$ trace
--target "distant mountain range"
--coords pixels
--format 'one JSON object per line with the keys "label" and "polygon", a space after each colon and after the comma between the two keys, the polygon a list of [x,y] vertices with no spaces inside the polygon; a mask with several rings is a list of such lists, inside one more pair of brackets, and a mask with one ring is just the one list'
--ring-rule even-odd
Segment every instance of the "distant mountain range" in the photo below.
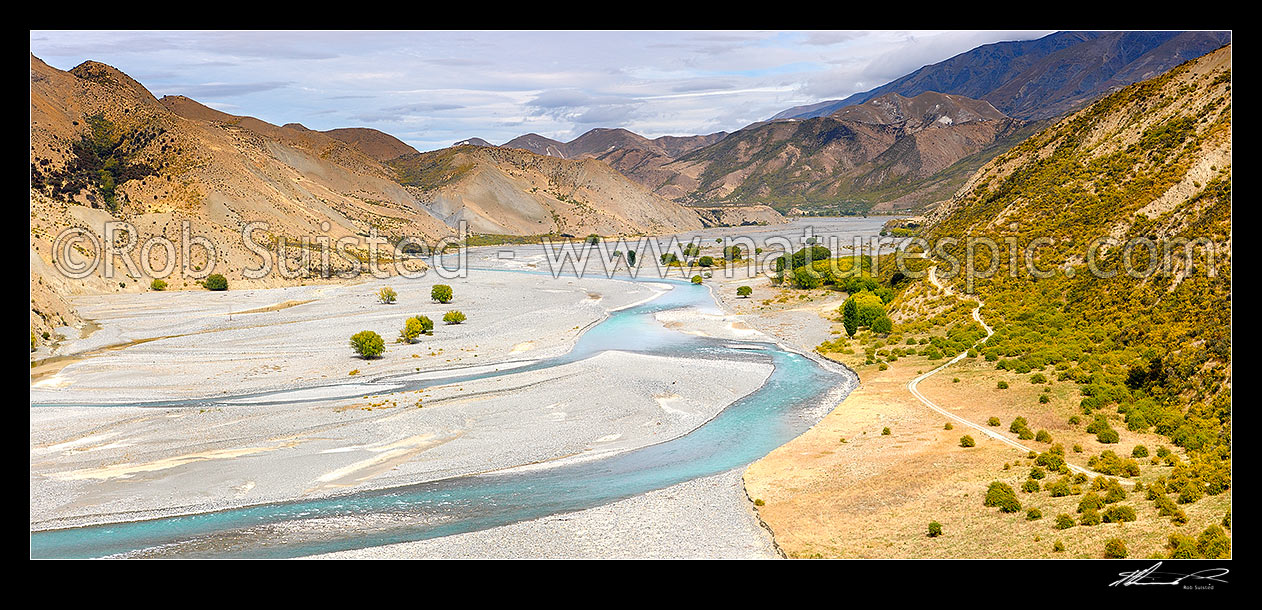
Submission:
{"label": "distant mountain range", "polygon": [[860,104],[891,92],[911,97],[929,91],[961,95],[989,102],[1007,115],[1025,120],[1048,118],[1060,115],[1111,90],[1158,75],[1177,65],[1230,43],[1230,32],[1058,32],[1035,40],[1004,42],[984,45],[935,64],[925,66],[905,76],[874,89],[845,98],[790,108],[775,115],[771,120],[811,118],[830,115],[842,108]]}

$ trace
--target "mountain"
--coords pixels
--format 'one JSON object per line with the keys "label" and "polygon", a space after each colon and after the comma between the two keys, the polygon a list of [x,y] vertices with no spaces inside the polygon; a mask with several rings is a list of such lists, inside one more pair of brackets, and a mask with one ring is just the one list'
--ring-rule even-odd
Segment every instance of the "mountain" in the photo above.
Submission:
{"label": "mountain", "polygon": [[[964,243],[999,244],[999,252],[977,246],[973,268],[986,271],[947,279],[984,303],[981,313],[995,333],[978,351],[986,357],[976,362],[1020,372],[1042,369],[1080,400],[1084,419],[1131,433],[1154,432],[1186,452],[1169,476],[1173,482],[1195,471],[1194,482],[1175,485],[1184,503],[1225,492],[1231,482],[1232,266],[1232,127],[1231,46],[1227,46],[1148,80],[1127,86],[1068,116],[989,162],[950,200],[930,214],[923,237],[939,246],[940,270],[951,268],[947,254],[964,261]],[[1028,258],[1008,257],[1006,242],[1025,251]]]}
{"label": "mountain", "polygon": [[803,119],[830,115],[842,108],[860,104],[889,93],[913,97],[928,91],[956,94],[986,101],[1010,116],[1028,121],[1058,116],[1109,91],[1159,74],[1185,61],[1201,56],[1230,42],[1230,32],[1138,32],[1058,32],[1036,40],[1003,42],[984,45],[941,62],[923,67],[883,86],[839,100],[828,101],[786,109],[771,119]]}
{"label": "mountain", "polygon": [[595,233],[604,235],[675,232],[700,228],[703,224],[697,213],[657,195],[595,159],[570,160],[507,147],[482,147],[466,145],[400,157],[391,161],[399,180],[433,214],[454,228],[463,220],[474,233],[514,235],[567,234],[579,236]]}
{"label": "mountain", "polygon": [[345,143],[375,159],[383,162],[403,155],[417,152],[414,148],[391,135],[374,129],[366,128],[340,128],[321,132]]}
{"label": "mountain", "polygon": [[568,158],[565,153],[566,145],[558,141],[533,133],[529,133],[513,139],[501,146],[507,148],[526,150],[540,155],[564,158]]}
{"label": "mountain", "polygon": [[495,145],[479,137],[474,137],[454,143],[453,146],[461,146],[466,145],[490,147]]}
{"label": "mountain", "polygon": [[[214,272],[225,275],[233,286],[271,286],[307,281],[309,275],[274,272],[261,279],[246,279],[242,271],[260,266],[260,258],[242,236],[246,226],[259,221],[267,226],[249,233],[258,246],[275,251],[281,238],[294,245],[300,238],[359,239],[345,254],[367,261],[367,237],[375,232],[392,244],[405,236],[432,241],[451,234],[458,219],[468,219],[474,231],[519,234],[562,232],[606,234],[668,232],[702,227],[698,214],[657,196],[598,161],[557,159],[517,150],[463,146],[423,155],[392,136],[372,129],[352,128],[317,131],[296,123],[279,126],[255,118],[224,113],[183,96],[154,97],[143,85],[113,67],[89,60],[69,71],[57,70],[32,55],[30,77],[31,328],[37,335],[80,322],[66,297],[76,294],[146,290],[152,275],[141,268],[134,274],[119,261],[119,275],[105,278],[103,264],[86,277],[71,280],[54,268],[52,249],[59,233],[77,226],[103,244],[107,222],[130,222],[139,245],[160,236],[177,245],[204,238],[214,245]],[[207,267],[212,255],[201,248],[191,248],[167,281],[170,289],[196,288],[199,277],[179,270],[186,263],[195,270]],[[338,255],[331,257],[332,273],[344,272],[353,262]],[[290,266],[302,268],[301,247],[287,249]],[[318,268],[320,257],[312,255],[308,263]]]}
{"label": "mountain", "polygon": [[692,205],[732,203],[767,203],[782,211],[862,212],[882,203],[878,209],[921,206],[948,197],[970,172],[952,166],[962,162],[974,169],[1024,133],[1025,124],[1004,115],[987,102],[929,91],[912,98],[892,93],[828,116],[802,120],[762,122],[743,129],[667,163],[638,165],[623,170],[643,183],[652,185],[658,194]]}

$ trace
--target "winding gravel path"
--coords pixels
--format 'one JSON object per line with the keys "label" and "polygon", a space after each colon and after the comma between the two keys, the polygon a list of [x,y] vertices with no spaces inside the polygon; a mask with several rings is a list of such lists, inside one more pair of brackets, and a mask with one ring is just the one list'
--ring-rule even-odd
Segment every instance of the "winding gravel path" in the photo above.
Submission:
{"label": "winding gravel path", "polygon": [[[918,389],[919,383],[942,370],[958,362],[967,356],[967,351],[963,351],[948,362],[911,380],[907,385],[908,391],[927,407],[959,423],[972,428],[991,438],[1023,451],[1039,453],[1038,451],[989,428],[956,415],[936,404],[921,393]],[[993,335],[993,329],[984,322],[980,315],[980,308],[983,303],[978,299],[978,305],[972,312],[972,316],[986,331],[986,337],[975,343],[973,347],[980,344]],[[927,275],[929,282],[949,296],[953,296],[954,292],[949,288],[943,285],[937,280],[935,271],[937,267],[929,267]],[[1090,475],[1095,473],[1083,467],[1066,462],[1070,470]]]}

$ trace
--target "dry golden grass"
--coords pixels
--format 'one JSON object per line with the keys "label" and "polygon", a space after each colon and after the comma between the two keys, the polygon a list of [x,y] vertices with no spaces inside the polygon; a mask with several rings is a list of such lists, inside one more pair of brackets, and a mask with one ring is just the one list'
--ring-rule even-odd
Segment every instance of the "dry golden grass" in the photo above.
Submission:
{"label": "dry golden grass", "polygon": [[[1122,502],[1137,510],[1137,522],[1055,530],[1056,514],[1075,515],[1080,496],[1053,498],[1043,491],[1032,494],[1017,491],[1023,510],[1009,515],[981,505],[988,483],[999,479],[1019,490],[1034,463],[1022,452],[958,424],[945,431],[946,418],[922,405],[907,391],[906,384],[919,373],[942,364],[919,356],[902,358],[881,372],[876,365],[856,366],[855,356],[838,356],[860,372],[861,386],[814,428],[750,466],[744,478],[750,497],[765,501],[757,511],[774,532],[776,540],[789,557],[900,558],[977,558],[1102,557],[1105,540],[1118,536],[1125,541],[1131,557],[1151,557],[1163,552],[1167,535],[1176,532],[1194,536],[1221,519],[1230,507],[1231,492],[1183,506],[1190,522],[1177,527],[1134,491]],[[1069,462],[1085,466],[1089,456],[1110,448],[1126,458],[1135,444],[1170,445],[1157,435],[1132,433],[1115,424],[1122,442],[1106,447],[1084,432],[1085,423],[1071,426],[1066,421],[1077,412],[1078,392],[1071,383],[1051,383],[1050,403],[1037,403],[1045,384],[1030,384],[1027,376],[998,371],[983,361],[964,360],[921,383],[919,389],[934,402],[971,421],[984,424],[990,416],[1000,417],[1002,434],[1017,415],[1026,417],[1032,430],[1046,429],[1065,448]],[[1140,459],[1144,483],[1171,470]],[[945,534],[934,539],[926,535],[929,521],[941,522]],[[976,439],[976,448],[961,448],[958,441],[965,433]],[[1044,518],[1027,522],[1025,508],[1040,508]],[[1050,445],[1029,440],[1025,445],[1042,450]],[[1052,552],[1054,541],[1062,541],[1065,552]],[[995,389],[1000,378],[1009,382],[1008,390]],[[1073,453],[1074,443],[1082,444],[1084,453]],[[888,425],[892,435],[880,435]]]}

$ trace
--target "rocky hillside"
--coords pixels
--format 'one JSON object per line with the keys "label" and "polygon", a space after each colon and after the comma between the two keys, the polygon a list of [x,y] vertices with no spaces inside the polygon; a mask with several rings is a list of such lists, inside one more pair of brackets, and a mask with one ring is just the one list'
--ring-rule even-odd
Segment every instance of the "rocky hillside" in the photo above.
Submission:
{"label": "rocky hillside", "polygon": [[[1231,333],[1231,173],[1231,50],[1229,46],[1100,99],[992,160],[928,220],[927,239],[990,238],[1001,244],[1012,238],[1023,248],[1041,238],[1033,258],[1039,269],[1055,271],[1050,277],[1033,277],[1025,263],[1012,275],[1008,255],[978,248],[976,269],[997,267],[992,276],[974,278],[975,292],[985,303],[982,313],[996,332],[981,351],[997,366],[1022,371],[1040,369],[1080,384],[1085,420],[1104,420],[1103,427],[1157,432],[1188,452],[1192,464],[1173,463],[1169,489],[1192,502],[1206,493],[1221,493],[1230,483]],[[969,287],[964,277],[952,280],[961,291]],[[944,250],[960,257],[959,247]]]}
{"label": "rocky hillside", "polygon": [[981,46],[936,64],[929,65],[885,85],[847,98],[791,108],[776,115],[772,119],[804,119],[830,115],[844,107],[857,105],[890,93],[913,97],[929,91],[957,94],[989,102],[1007,115],[1025,120],[1033,120],[1058,116],[1111,90],[1158,75],[1181,63],[1201,56],[1231,42],[1229,32],[1058,32],[1036,40],[1003,42]]}
{"label": "rocky hillside", "polygon": [[580,236],[595,233],[605,235],[672,232],[701,228],[702,222],[696,213],[650,192],[602,162],[591,159],[571,160],[504,147],[487,148],[467,145],[400,157],[391,161],[400,182],[437,217],[453,227],[465,220],[470,231],[483,234],[518,235],[566,234]]}
{"label": "rocky hillside", "polygon": [[909,98],[893,93],[831,115],[804,120],[772,121],[751,126],[663,165],[634,167],[623,171],[654,188],[661,195],[694,205],[736,202],[768,204],[780,210],[813,213],[849,213],[924,206],[949,196],[968,174],[957,163],[975,168],[1020,136],[1023,123],[1008,117],[986,102],[932,92]]}

